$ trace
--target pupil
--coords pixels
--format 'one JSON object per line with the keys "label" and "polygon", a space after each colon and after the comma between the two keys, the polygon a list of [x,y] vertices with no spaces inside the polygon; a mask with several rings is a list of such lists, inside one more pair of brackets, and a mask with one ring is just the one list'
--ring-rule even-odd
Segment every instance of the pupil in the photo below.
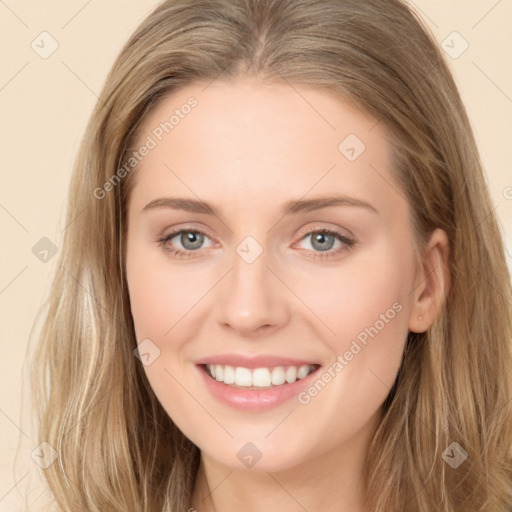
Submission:
{"label": "pupil", "polygon": [[[202,244],[203,240],[203,235],[199,233],[191,232],[187,232],[182,234],[181,241],[183,245],[186,249],[191,250],[199,248]],[[313,241],[312,246],[321,251],[325,251],[331,249],[334,243],[334,238],[332,235],[325,233],[319,233],[313,236]],[[330,243],[326,241],[330,238]],[[187,244],[191,244],[191,246],[187,247]]]}
{"label": "pupil", "polygon": [[187,232],[182,234],[181,241],[182,245],[188,250],[196,249],[201,247],[203,240],[203,235],[199,233],[191,232]]}
{"label": "pupil", "polygon": [[[313,237],[313,246],[321,251],[323,251],[328,250],[332,248],[334,243],[334,238],[332,235],[325,233],[320,233]],[[330,238],[331,240],[331,244],[327,243],[327,245],[325,244],[326,238]],[[315,244],[319,244],[319,245],[315,247]]]}

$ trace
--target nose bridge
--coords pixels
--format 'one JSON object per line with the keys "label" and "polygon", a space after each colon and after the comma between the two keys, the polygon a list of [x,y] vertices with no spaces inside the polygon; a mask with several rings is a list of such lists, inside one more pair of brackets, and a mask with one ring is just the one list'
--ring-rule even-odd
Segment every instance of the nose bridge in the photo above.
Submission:
{"label": "nose bridge", "polygon": [[219,302],[218,321],[248,335],[263,326],[268,328],[277,326],[285,322],[287,317],[286,298],[282,286],[267,266],[269,262],[268,254],[263,247],[252,237],[246,237],[236,248],[233,258],[232,270],[227,276],[227,282],[222,290],[223,296]]}

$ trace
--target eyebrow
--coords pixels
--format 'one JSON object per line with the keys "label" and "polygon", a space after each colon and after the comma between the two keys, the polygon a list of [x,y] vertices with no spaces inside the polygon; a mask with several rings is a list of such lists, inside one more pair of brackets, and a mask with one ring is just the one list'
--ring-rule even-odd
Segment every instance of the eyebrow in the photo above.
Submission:
{"label": "eyebrow", "polygon": [[[374,213],[379,213],[375,207],[366,201],[356,198],[345,196],[336,196],[332,197],[322,197],[304,200],[293,200],[285,203],[281,211],[282,216],[308,212],[328,207],[339,206],[344,206],[365,208]],[[170,208],[180,210],[184,210],[189,212],[219,216],[219,210],[207,202],[186,198],[161,197],[150,201],[142,210],[142,212],[155,209]]]}

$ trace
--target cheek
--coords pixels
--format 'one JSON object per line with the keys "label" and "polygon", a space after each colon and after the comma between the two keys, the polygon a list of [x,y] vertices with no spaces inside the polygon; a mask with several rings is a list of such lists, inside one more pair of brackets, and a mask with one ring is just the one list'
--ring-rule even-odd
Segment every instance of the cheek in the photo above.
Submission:
{"label": "cheek", "polygon": [[[195,382],[189,368],[185,368],[182,358],[182,351],[187,339],[194,336],[194,325],[186,315],[208,289],[203,279],[201,285],[198,275],[177,271],[175,267],[171,270],[164,257],[155,258],[154,254],[139,247],[128,247],[126,270],[132,314],[138,344],[147,339],[151,340],[150,353],[159,355],[151,360],[150,364],[144,365],[144,370],[153,391],[166,412],[183,431],[191,431],[201,417],[202,411],[199,407],[195,408],[186,389],[195,394]],[[182,336],[185,329],[187,336]]]}
{"label": "cheek", "polygon": [[[326,414],[324,408],[337,410],[342,403],[344,408],[338,414],[342,416],[347,429],[356,428],[363,420],[371,417],[380,406],[388,394],[396,378],[408,333],[408,314],[415,260],[413,251],[398,250],[393,243],[384,241],[365,253],[360,253],[357,258],[349,258],[341,264],[338,271],[318,275],[302,288],[304,300],[329,329],[322,338],[331,355],[330,375],[323,375],[328,382],[320,400],[315,399],[317,391],[311,388],[303,398],[303,403],[310,403],[312,414],[321,418]],[[319,382],[318,389],[324,389],[323,385]],[[335,429],[331,435],[338,435]]]}
{"label": "cheek", "polygon": [[[284,290],[280,300],[288,302],[294,320],[289,325],[290,335],[295,335],[294,328],[317,335],[320,343],[319,352],[335,362],[338,356],[344,357],[344,366],[320,392],[312,390],[303,402],[296,401],[291,405],[298,410],[294,416],[296,423],[286,423],[277,431],[273,440],[267,439],[261,433],[270,431],[257,423],[249,426],[235,418],[233,425],[239,425],[244,434],[248,432],[272,453],[279,454],[280,460],[291,461],[305,451],[300,435],[296,445],[290,442],[291,433],[305,427],[308,433],[308,450],[326,450],[352,436],[376,414],[396,377],[407,333],[406,300],[412,278],[412,258],[391,249],[391,244],[383,245],[356,257],[348,258],[337,266],[310,266],[307,271],[297,271],[293,265],[281,270],[281,274],[300,300]],[[215,285],[225,272],[213,267],[195,265],[193,271],[185,264],[180,267],[138,247],[128,251],[127,276],[133,317],[138,342],[150,337],[161,349],[161,356],[144,369],[155,395],[178,427],[194,442],[205,447],[215,447],[225,441],[224,432],[206,416],[203,407],[190,396],[200,397],[202,392],[195,375],[187,365],[189,342],[200,336],[201,323],[211,317],[211,308],[198,306],[202,299],[212,301],[216,292]],[[224,450],[216,458],[227,457]],[[204,434],[205,424],[212,433]],[[389,322],[380,319],[383,314]]]}
{"label": "cheek", "polygon": [[412,249],[407,252],[394,249],[394,245],[384,240],[370,250],[347,258],[336,267],[327,268],[297,277],[295,290],[308,306],[314,315],[318,317],[326,327],[324,339],[338,355],[347,349],[352,340],[362,333],[360,337],[364,339],[365,330],[377,324],[378,331],[390,333],[389,338],[394,339],[393,333],[404,332],[404,326],[408,325],[407,312],[414,280],[414,259]]}
{"label": "cheek", "polygon": [[128,253],[127,264],[127,277],[131,308],[138,340],[152,336],[163,339],[169,334],[174,327],[202,298],[211,286],[205,279],[205,271],[199,271],[194,273],[187,271],[185,267],[177,268],[168,264],[164,253],[155,259],[152,255],[145,255],[144,251],[135,248]]}

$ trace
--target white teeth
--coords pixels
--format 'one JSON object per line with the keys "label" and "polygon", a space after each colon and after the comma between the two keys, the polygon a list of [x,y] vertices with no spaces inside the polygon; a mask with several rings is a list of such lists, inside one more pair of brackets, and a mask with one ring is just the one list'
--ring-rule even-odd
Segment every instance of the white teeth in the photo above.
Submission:
{"label": "white teeth", "polygon": [[271,381],[272,385],[279,385],[283,384],[286,380],[284,368],[281,366],[277,366],[279,367],[275,367],[272,371]]}
{"label": "white teeth", "polygon": [[297,371],[297,378],[300,379],[304,378],[305,377],[310,373],[309,366],[310,365],[302,365],[304,366],[300,366]]}
{"label": "white teeth", "polygon": [[271,376],[270,372],[268,368],[259,368],[252,371],[252,385],[256,387],[269,387],[271,384]]}
{"label": "white teeth", "polygon": [[248,386],[248,387],[252,386],[252,375],[251,370],[241,367],[236,367],[235,372],[235,384],[238,386]]}
{"label": "white teeth", "polygon": [[299,367],[293,366],[279,366],[271,368],[257,368],[252,370],[244,367],[235,367],[228,365],[214,364],[216,365],[206,365],[207,372],[216,380],[235,387],[260,388],[265,388],[282,385],[286,383],[290,384],[304,378],[316,369],[314,365],[303,365]]}
{"label": "white teeth", "polygon": [[226,384],[234,384],[235,382],[235,371],[234,367],[227,365],[224,367],[223,382]]}
{"label": "white teeth", "polygon": [[297,371],[296,367],[291,366],[287,368],[285,376],[286,378],[286,382],[288,383],[292,383],[296,381],[297,379]]}

